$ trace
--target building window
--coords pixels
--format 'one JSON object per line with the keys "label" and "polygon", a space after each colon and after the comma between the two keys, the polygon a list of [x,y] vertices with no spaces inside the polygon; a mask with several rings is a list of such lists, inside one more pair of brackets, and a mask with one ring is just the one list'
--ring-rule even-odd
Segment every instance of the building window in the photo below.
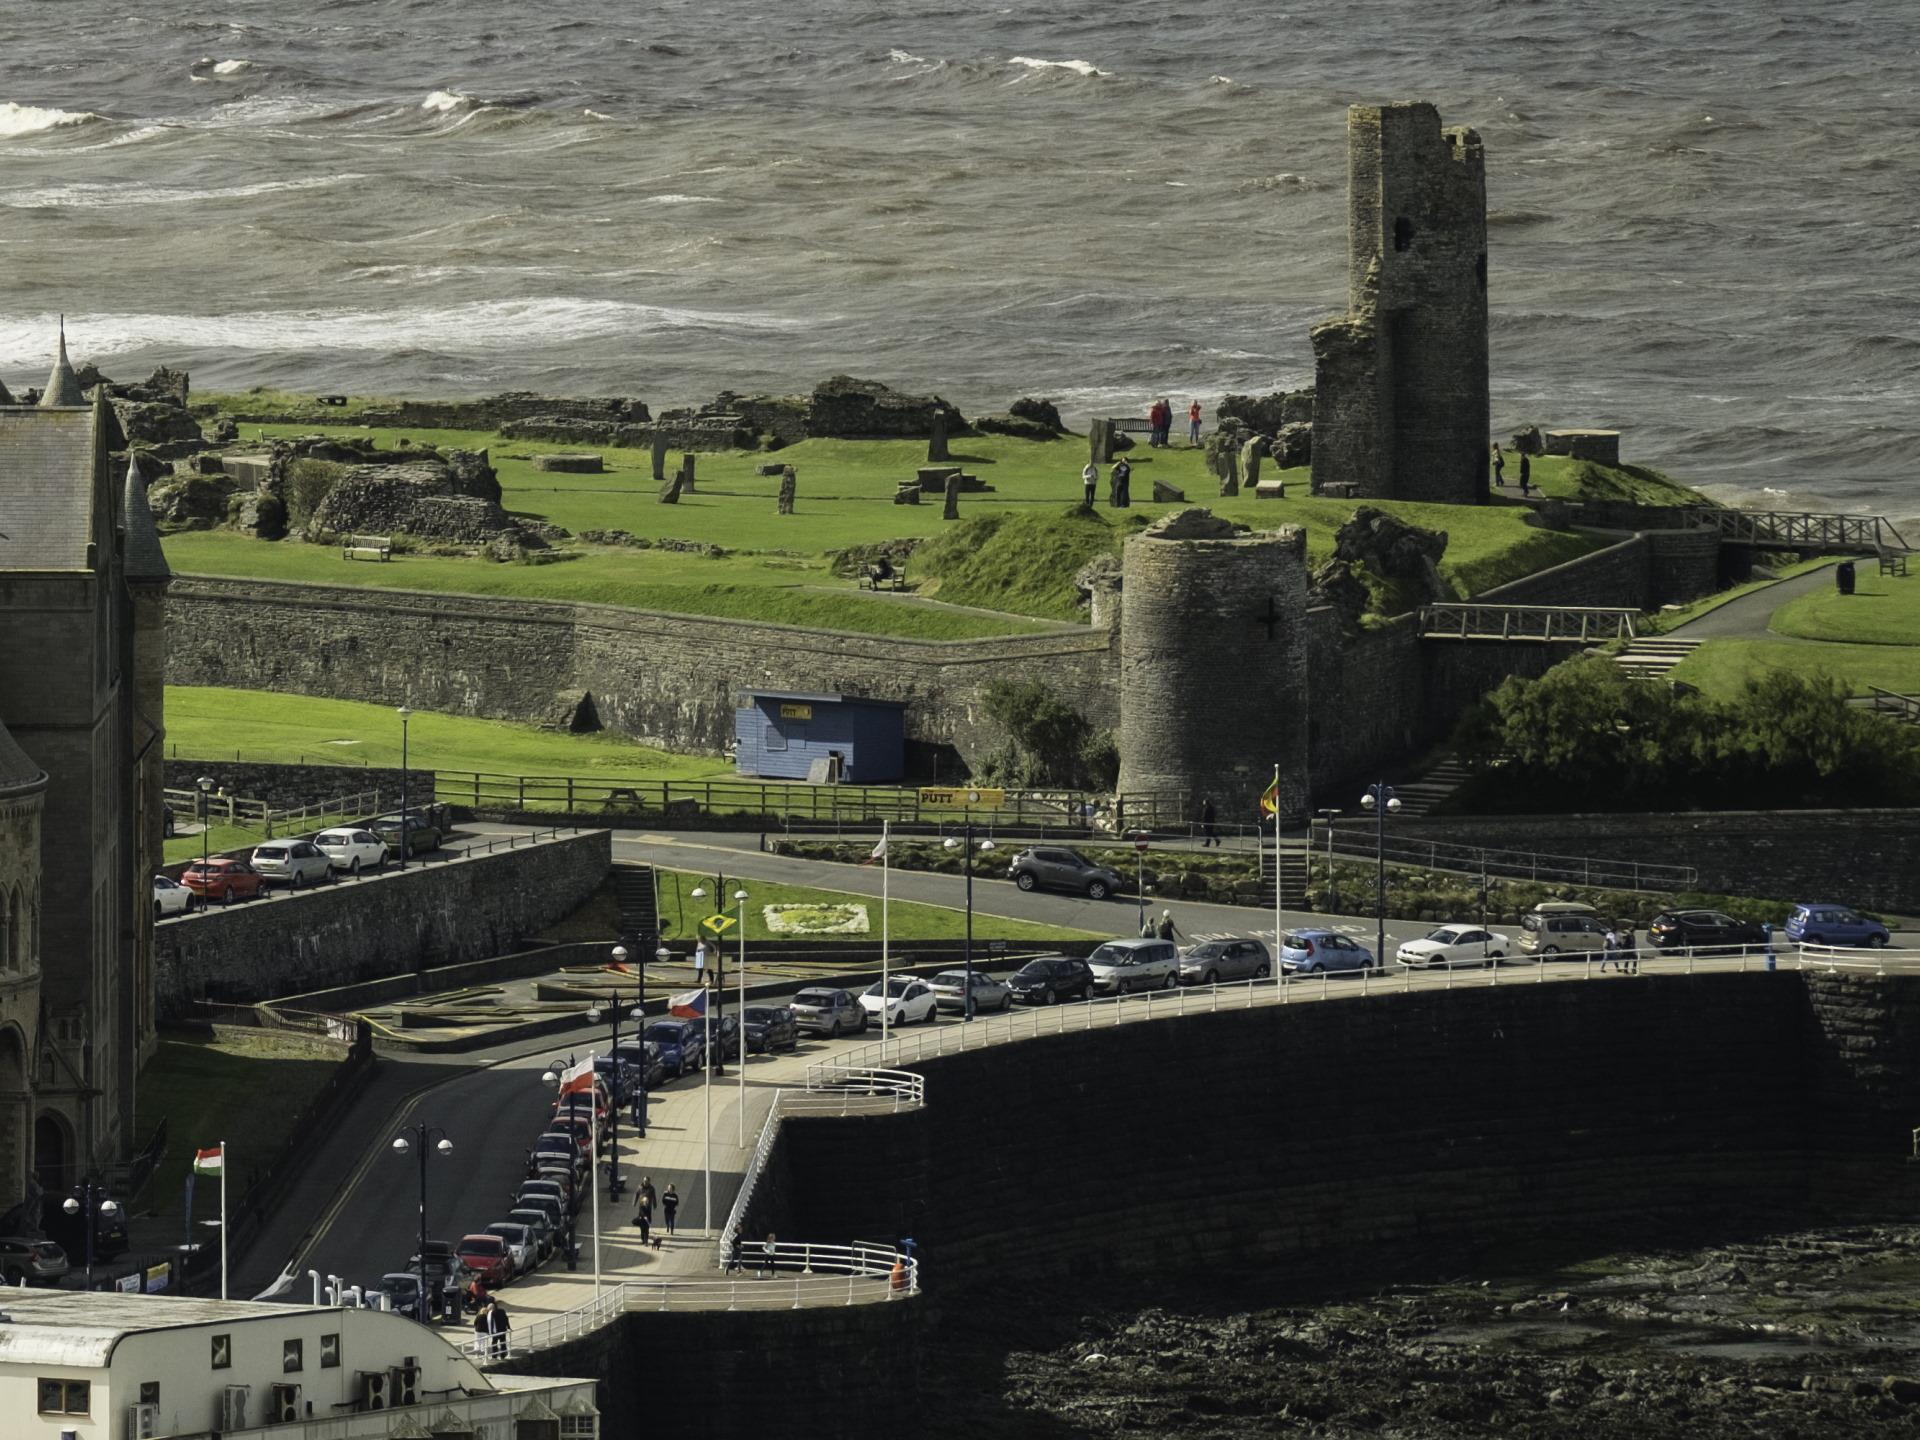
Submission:
{"label": "building window", "polygon": [[291,1374],[301,1372],[303,1368],[303,1340],[295,1338],[283,1340],[283,1373]]}
{"label": "building window", "polygon": [[1406,252],[1410,248],[1413,237],[1413,224],[1407,217],[1398,217],[1394,223],[1394,248],[1396,252]]}
{"label": "building window", "polygon": [[340,1334],[336,1332],[324,1334],[320,1337],[320,1365],[321,1369],[338,1368],[340,1364]]}
{"label": "building window", "polygon": [[46,1415],[88,1415],[90,1403],[90,1382],[83,1380],[43,1379],[38,1380],[39,1413]]}
{"label": "building window", "polygon": [[560,1418],[560,1434],[568,1440],[593,1440],[597,1435],[597,1417],[589,1415],[567,1415]]}
{"label": "building window", "polygon": [[139,1394],[139,1403],[143,1405],[156,1405],[160,1403],[160,1385],[158,1381],[141,1382]]}
{"label": "building window", "polygon": [[211,1336],[211,1368],[215,1370],[230,1368],[232,1355],[230,1334],[220,1333]]}

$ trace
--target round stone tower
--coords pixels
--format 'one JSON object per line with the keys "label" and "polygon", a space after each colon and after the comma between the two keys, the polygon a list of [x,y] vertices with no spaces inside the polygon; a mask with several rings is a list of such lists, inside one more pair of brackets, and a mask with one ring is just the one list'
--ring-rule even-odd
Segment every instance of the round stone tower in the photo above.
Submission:
{"label": "round stone tower", "polygon": [[1202,509],[1173,512],[1126,542],[1122,560],[1124,604],[1120,607],[1120,793],[1163,796],[1195,816],[1203,797],[1212,797],[1222,823],[1251,823],[1277,763],[1281,768],[1281,814],[1298,816],[1306,805],[1306,646],[1307,568],[1304,530],[1296,525],[1251,534]]}

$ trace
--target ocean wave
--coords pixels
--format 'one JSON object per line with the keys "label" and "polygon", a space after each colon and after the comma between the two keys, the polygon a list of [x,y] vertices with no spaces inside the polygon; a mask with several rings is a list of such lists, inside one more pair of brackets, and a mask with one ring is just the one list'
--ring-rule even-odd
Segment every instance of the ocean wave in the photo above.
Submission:
{"label": "ocean wave", "polygon": [[1013,56],[1007,63],[1012,66],[1023,67],[1034,72],[1067,72],[1086,78],[1105,78],[1111,76],[1111,72],[1099,68],[1089,61],[1078,59],[1058,61],[1022,56]]}
{"label": "ocean wave", "polygon": [[190,70],[194,78],[199,79],[209,74],[222,77],[228,77],[242,74],[254,68],[254,62],[241,58],[232,58],[216,60],[209,56],[204,56],[192,63]]}
{"label": "ocean wave", "polygon": [[444,114],[473,108],[478,103],[473,97],[450,91],[434,90],[419,105],[419,109]]}
{"label": "ocean wave", "polygon": [[719,197],[673,193],[667,193],[646,197],[652,203],[666,205],[704,204],[705,203],[721,203]]}
{"label": "ocean wave", "polygon": [[23,105],[13,102],[0,103],[0,138],[33,134],[105,120],[103,116],[91,111],[68,111],[55,108]]}
{"label": "ocean wave", "polygon": [[221,187],[160,186],[142,183],[84,182],[0,194],[0,207],[16,209],[92,209],[150,205],[192,203],[228,199],[245,199],[267,194],[313,189],[364,178],[360,174],[340,174]]}

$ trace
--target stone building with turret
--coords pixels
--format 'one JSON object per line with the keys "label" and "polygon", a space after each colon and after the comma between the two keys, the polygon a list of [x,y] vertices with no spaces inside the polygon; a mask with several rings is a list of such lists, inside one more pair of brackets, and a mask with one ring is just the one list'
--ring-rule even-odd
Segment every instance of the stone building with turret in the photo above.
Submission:
{"label": "stone building with turret", "polygon": [[0,723],[8,742],[0,745],[0,892],[11,920],[6,965],[0,967],[0,1212],[14,1203],[28,1169],[51,1191],[123,1159],[134,1146],[133,1103],[138,1066],[152,1045],[150,876],[162,859],[164,605],[169,573],[146,501],[142,466],[115,463],[124,442],[104,392],[86,400],[61,340],[57,362],[36,406],[0,405]]}

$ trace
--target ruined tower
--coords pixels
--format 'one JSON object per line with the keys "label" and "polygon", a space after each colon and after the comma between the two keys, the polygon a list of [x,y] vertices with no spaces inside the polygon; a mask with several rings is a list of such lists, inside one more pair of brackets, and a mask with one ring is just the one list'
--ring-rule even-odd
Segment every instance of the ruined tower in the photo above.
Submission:
{"label": "ruined tower", "polygon": [[1164,796],[1192,816],[1203,797],[1212,796],[1222,822],[1251,824],[1257,816],[1257,800],[1281,764],[1281,813],[1302,814],[1306,804],[1306,532],[1298,525],[1251,534],[1198,509],[1173,512],[1126,542],[1123,551],[1120,614],[1120,792]]}
{"label": "ruined tower", "polygon": [[1486,499],[1489,431],[1485,170],[1482,142],[1471,128],[1442,129],[1434,105],[1416,102],[1349,108],[1349,313],[1312,330],[1317,386],[1312,449],[1312,485],[1317,494],[1345,485],[1355,497],[1471,503]]}

